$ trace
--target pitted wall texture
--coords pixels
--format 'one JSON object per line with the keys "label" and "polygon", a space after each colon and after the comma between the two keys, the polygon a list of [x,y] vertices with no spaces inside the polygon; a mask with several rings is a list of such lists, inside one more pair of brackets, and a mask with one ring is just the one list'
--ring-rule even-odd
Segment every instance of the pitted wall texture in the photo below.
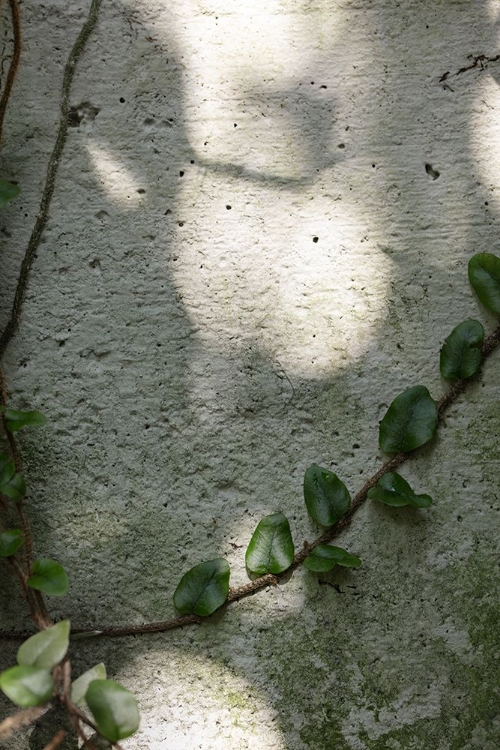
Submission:
{"label": "pitted wall texture", "polygon": [[[467,283],[467,260],[478,251],[498,252],[500,212],[500,69],[498,35],[500,4],[497,0],[332,2],[116,0],[104,3],[71,89],[71,127],[60,165],[49,221],[37,254],[18,331],[3,359],[12,407],[42,409],[50,425],[21,435],[37,554],[61,560],[72,580],[69,596],[50,602],[55,619],[69,616],[76,627],[173,617],[172,594],[181,575],[195,563],[223,556],[232,564],[231,585],[245,583],[244,551],[260,517],[279,509],[289,517],[297,548],[318,534],[306,514],[301,488],[304,471],[313,461],[336,471],[354,494],[381,463],[377,424],[395,395],[411,385],[425,384],[437,399],[446,387],[439,375],[439,349],[452,328],[464,318],[478,317],[491,329],[495,322],[480,309]],[[75,675],[99,661],[140,699],[142,729],[125,747],[181,750],[497,750],[500,745],[498,600],[499,462],[498,355],[491,356],[480,379],[450,411],[433,445],[420,451],[401,471],[418,492],[431,493],[435,504],[423,512],[366,505],[338,542],[363,560],[362,568],[317,576],[300,569],[286,583],[234,605],[199,628],[152,636],[74,643],[71,653]],[[7,319],[23,253],[36,214],[57,126],[63,65],[88,11],[87,2],[23,2],[23,57],[4,133],[2,176],[19,181],[23,194],[1,213],[2,265],[1,325]],[[15,629],[28,623],[11,579],[2,577],[0,627]],[[41,750],[58,722],[52,718],[6,747]],[[15,661],[15,645],[2,644],[1,669]],[[3,21],[4,60],[8,52],[9,29]],[[11,707],[1,699],[2,717]]]}

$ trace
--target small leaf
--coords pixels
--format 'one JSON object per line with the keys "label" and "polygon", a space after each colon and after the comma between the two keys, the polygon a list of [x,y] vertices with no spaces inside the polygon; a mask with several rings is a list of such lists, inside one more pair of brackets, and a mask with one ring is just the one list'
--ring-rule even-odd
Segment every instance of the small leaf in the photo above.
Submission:
{"label": "small leaf", "polygon": [[104,663],[100,663],[85,672],[72,683],[71,688],[71,699],[74,704],[81,705],[85,702],[85,695],[91,682],[95,680],[106,680],[106,669]]}
{"label": "small leaf", "polygon": [[314,572],[326,572],[331,570],[335,565],[339,565],[347,567],[359,567],[362,561],[357,557],[349,553],[343,549],[332,545],[318,545],[308,557],[304,561],[305,567]]}
{"label": "small leaf", "polygon": [[500,313],[500,258],[493,254],[489,253],[480,253],[471,258],[468,265],[468,274],[470,282],[480,300],[487,308],[495,313]]}
{"label": "small leaf", "polygon": [[419,495],[415,494],[406,480],[396,472],[389,472],[382,477],[373,488],[370,489],[367,494],[368,498],[373,499],[394,507],[400,507],[410,505],[416,508],[425,508],[430,506],[433,502],[431,497],[425,494]]}
{"label": "small leaf", "polygon": [[18,411],[7,409],[4,413],[4,417],[6,421],[6,427],[9,432],[14,432],[26,426],[31,426],[42,425],[46,423],[47,419],[41,412],[36,410],[30,411]]}
{"label": "small leaf", "polygon": [[16,502],[22,500],[26,493],[26,485],[23,476],[19,473],[15,473],[11,480],[0,485],[0,493],[6,495]]}
{"label": "small leaf", "polygon": [[189,570],[181,579],[174,593],[174,605],[181,614],[195,614],[199,616],[209,616],[226,601],[229,590],[230,567],[225,559],[218,558],[211,561],[198,564]]}
{"label": "small leaf", "polygon": [[11,480],[15,473],[15,466],[13,461],[8,454],[0,454],[0,485],[7,483]]}
{"label": "small leaf", "polygon": [[41,668],[28,666],[16,666],[0,674],[0,688],[11,701],[21,708],[26,708],[36,706],[49,701],[52,696],[54,689],[54,683],[50,670]]}
{"label": "small leaf", "polygon": [[20,189],[17,185],[7,181],[0,179],[0,208],[5,207],[8,203],[20,193]]}
{"label": "small leaf", "polygon": [[461,379],[470,377],[477,372],[481,364],[482,354],[481,348],[484,340],[484,329],[480,322],[470,319],[459,324],[446,339],[440,355],[440,370],[443,377],[449,379]]}
{"label": "small leaf", "polygon": [[379,439],[380,448],[387,453],[409,452],[427,443],[433,436],[437,428],[438,416],[435,402],[431,397],[427,388],[420,386],[415,386],[408,389],[395,398],[380,424]]}
{"label": "small leaf", "polygon": [[292,564],[294,556],[294,546],[288,520],[282,513],[274,513],[263,518],[259,523],[248,546],[245,559],[248,570],[253,573],[260,575],[271,573],[278,574],[284,571]]}
{"label": "small leaf", "polygon": [[346,487],[336,474],[313,463],[307,470],[304,477],[304,497],[308,512],[317,524],[328,527],[333,525],[350,509],[350,496]]}
{"label": "small leaf", "polygon": [[24,666],[33,666],[51,669],[62,661],[67,651],[69,644],[70,620],[64,620],[28,638],[18,649],[17,658],[19,665]]}
{"label": "small leaf", "polygon": [[9,557],[15,554],[15,553],[22,545],[24,541],[24,537],[22,531],[19,529],[8,529],[0,533],[0,557]]}
{"label": "small leaf", "polygon": [[85,697],[87,704],[95,719],[99,732],[111,742],[115,743],[134,734],[138,728],[140,720],[138,704],[133,695],[119,684],[111,680],[103,679],[92,680],[87,690]]}
{"label": "small leaf", "polygon": [[67,593],[69,584],[67,575],[62,565],[54,560],[45,558],[41,558],[34,561],[32,568],[32,574],[27,582],[30,587],[39,590],[48,595],[57,596],[61,596]]}

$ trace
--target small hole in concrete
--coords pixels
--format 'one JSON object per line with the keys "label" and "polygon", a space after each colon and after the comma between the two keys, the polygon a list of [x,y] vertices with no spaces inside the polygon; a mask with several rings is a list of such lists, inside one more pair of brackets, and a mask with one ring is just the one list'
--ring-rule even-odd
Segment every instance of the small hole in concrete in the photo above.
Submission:
{"label": "small hole in concrete", "polygon": [[184,222],[183,221],[179,221],[178,224],[179,227],[183,227],[184,226]]}
{"label": "small hole in concrete", "polygon": [[313,236],[313,242],[316,243],[319,241],[319,237],[315,236],[314,238]]}
{"label": "small hole in concrete", "polygon": [[121,103],[125,103],[125,99],[122,97],[121,96],[119,100],[120,102]]}
{"label": "small hole in concrete", "polygon": [[141,188],[137,190],[137,193],[140,194],[145,194],[146,192],[146,190]]}
{"label": "small hole in concrete", "polygon": [[194,165],[195,164],[195,160],[190,160],[190,164]]}
{"label": "small hole in concrete", "polygon": [[179,176],[182,177],[184,176],[184,171],[181,170],[179,173]]}
{"label": "small hole in concrete", "polygon": [[231,205],[226,205],[226,209],[229,210],[231,210],[232,206],[231,208]]}
{"label": "small hole in concrete", "polygon": [[344,143],[340,143],[339,145],[338,143],[338,147],[339,149],[343,149],[345,148],[345,144]]}

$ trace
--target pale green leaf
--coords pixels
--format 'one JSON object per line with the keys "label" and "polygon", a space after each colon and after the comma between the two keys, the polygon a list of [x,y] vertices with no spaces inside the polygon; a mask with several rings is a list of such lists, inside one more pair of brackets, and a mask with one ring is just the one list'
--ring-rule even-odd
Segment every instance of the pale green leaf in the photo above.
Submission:
{"label": "pale green leaf", "polygon": [[18,650],[17,657],[18,663],[22,666],[33,666],[51,669],[55,666],[60,663],[66,654],[69,644],[70,620],[63,620],[50,627],[39,632],[29,638],[22,644]]}

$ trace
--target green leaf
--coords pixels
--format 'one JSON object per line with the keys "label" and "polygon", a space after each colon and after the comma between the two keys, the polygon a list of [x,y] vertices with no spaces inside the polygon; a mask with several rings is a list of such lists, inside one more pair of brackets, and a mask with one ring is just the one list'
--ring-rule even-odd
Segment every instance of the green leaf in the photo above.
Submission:
{"label": "green leaf", "polygon": [[15,553],[22,545],[24,541],[24,535],[20,529],[8,529],[1,533],[0,534],[0,557],[9,557],[15,554]]}
{"label": "green leaf", "polygon": [[15,473],[15,466],[13,461],[8,454],[0,454],[0,485],[6,484],[11,480]]}
{"label": "green leaf", "polygon": [[67,593],[69,584],[67,575],[62,565],[54,560],[46,558],[42,558],[34,561],[32,568],[32,574],[27,582],[30,587],[39,590],[48,595],[57,596],[61,596]]}
{"label": "green leaf", "polygon": [[4,207],[14,198],[20,193],[20,188],[16,185],[10,182],[0,179],[0,208]]}
{"label": "green leaf", "polygon": [[427,443],[433,436],[437,428],[438,416],[435,402],[431,397],[427,388],[420,386],[415,386],[408,389],[395,398],[380,424],[379,439],[380,448],[387,453],[409,452]]}
{"label": "green leaf", "polygon": [[290,567],[294,558],[294,546],[288,520],[282,513],[274,513],[263,518],[259,523],[248,546],[245,559],[248,570],[253,573],[260,575],[271,573],[278,574]]}
{"label": "green leaf", "polygon": [[14,432],[26,426],[31,426],[42,425],[46,423],[47,419],[41,412],[36,410],[30,411],[17,411],[9,409],[6,409],[4,413],[4,417],[6,421],[6,427],[9,432]]}
{"label": "green leaf", "polygon": [[119,684],[111,680],[103,679],[98,679],[91,682],[86,692],[85,699],[89,708],[93,715],[100,733],[113,744],[134,734],[138,728],[140,720],[138,704],[133,695]]}
{"label": "green leaf", "polygon": [[229,590],[230,567],[225,559],[218,558],[211,561],[198,564],[189,570],[181,579],[174,593],[174,605],[181,614],[195,614],[199,616],[209,616],[226,601]]}
{"label": "green leaf", "polygon": [[336,474],[313,463],[307,470],[304,477],[304,497],[308,512],[317,524],[328,527],[333,525],[350,509],[350,496],[346,487]]}
{"label": "green leaf", "polygon": [[21,708],[26,708],[36,706],[49,701],[52,696],[54,689],[54,683],[50,670],[41,668],[28,666],[16,666],[0,674],[0,688],[11,701]]}
{"label": "green leaf", "polygon": [[482,324],[475,320],[469,319],[456,326],[450,335],[446,339],[440,355],[440,370],[443,377],[449,379],[461,379],[470,377],[477,372],[481,364],[482,354],[481,348],[484,340],[484,330]]}
{"label": "green leaf", "polygon": [[64,620],[28,638],[18,649],[17,658],[19,665],[24,666],[33,666],[51,669],[55,666],[60,663],[66,654],[69,644],[70,620]]}
{"label": "green leaf", "polygon": [[394,507],[400,507],[410,505],[416,508],[425,508],[430,506],[433,502],[431,496],[423,494],[421,495],[416,495],[406,480],[396,472],[389,472],[382,477],[373,488],[370,489],[367,494],[368,498],[373,499]]}
{"label": "green leaf", "polygon": [[339,565],[347,567],[359,567],[362,561],[357,557],[349,553],[343,549],[332,545],[318,545],[308,557],[304,561],[305,567],[314,572],[326,572],[331,570],[335,565]]}
{"label": "green leaf", "polygon": [[470,282],[481,302],[490,310],[496,313],[500,313],[500,258],[493,254],[489,253],[480,253],[471,258],[468,265],[468,274]]}
{"label": "green leaf", "polygon": [[81,705],[85,702],[85,695],[91,682],[95,680],[106,680],[106,669],[104,663],[99,663],[84,673],[71,684],[71,699],[74,704]]}
{"label": "green leaf", "polygon": [[23,476],[19,473],[15,473],[11,480],[0,485],[0,493],[1,493],[9,497],[16,502],[22,500],[26,493],[26,485]]}

